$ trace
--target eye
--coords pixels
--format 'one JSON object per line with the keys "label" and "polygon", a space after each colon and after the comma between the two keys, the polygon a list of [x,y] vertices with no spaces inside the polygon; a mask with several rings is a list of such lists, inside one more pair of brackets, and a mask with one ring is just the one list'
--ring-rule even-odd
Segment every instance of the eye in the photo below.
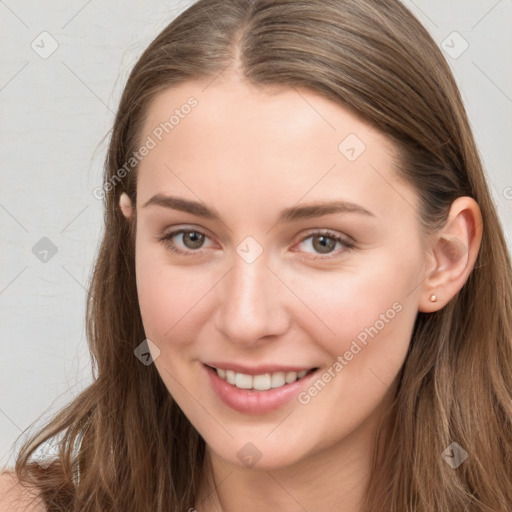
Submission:
{"label": "eye", "polygon": [[[356,246],[354,242],[335,233],[330,231],[320,231],[312,233],[308,236],[302,239],[298,246],[304,246],[299,249],[307,253],[319,255],[329,259],[334,252],[334,256],[341,251],[343,253],[348,252]],[[205,233],[197,229],[179,229],[167,233],[158,239],[166,248],[178,254],[185,256],[193,256],[201,252],[209,238]]]}
{"label": "eye", "polygon": [[167,249],[186,256],[193,255],[194,252],[200,252],[199,249],[202,249],[205,243],[209,239],[205,233],[196,229],[180,229],[168,233],[158,239]]}
{"label": "eye", "polygon": [[327,257],[331,257],[330,255],[335,252],[335,248],[342,249],[342,252],[348,252],[355,247],[355,243],[331,231],[323,231],[311,234],[302,240],[298,246],[302,245],[305,252],[312,252],[307,250],[308,248],[318,255],[327,255]]}

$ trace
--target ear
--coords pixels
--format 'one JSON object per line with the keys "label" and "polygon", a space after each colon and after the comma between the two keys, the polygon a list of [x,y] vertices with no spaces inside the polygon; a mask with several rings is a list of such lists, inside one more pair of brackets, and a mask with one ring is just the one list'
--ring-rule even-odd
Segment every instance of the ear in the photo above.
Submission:
{"label": "ear", "polygon": [[128,195],[124,192],[123,192],[120,197],[119,202],[119,206],[124,216],[129,220],[133,217],[133,209],[131,200]]}
{"label": "ear", "polygon": [[474,266],[479,250],[483,232],[481,211],[476,201],[469,197],[459,197],[452,203],[446,224],[433,237],[430,247],[433,264],[433,269],[429,271],[428,275],[422,284],[422,290],[418,309],[422,312],[433,312],[441,309],[456,295],[466,282]]}

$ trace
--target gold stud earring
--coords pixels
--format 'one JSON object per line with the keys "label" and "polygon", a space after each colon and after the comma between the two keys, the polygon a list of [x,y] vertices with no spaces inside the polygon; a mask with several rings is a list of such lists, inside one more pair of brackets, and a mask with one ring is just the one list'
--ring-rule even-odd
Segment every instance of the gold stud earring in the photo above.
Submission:
{"label": "gold stud earring", "polygon": [[433,293],[430,297],[430,301],[433,302],[437,302],[437,300],[438,300],[436,295],[434,294]]}

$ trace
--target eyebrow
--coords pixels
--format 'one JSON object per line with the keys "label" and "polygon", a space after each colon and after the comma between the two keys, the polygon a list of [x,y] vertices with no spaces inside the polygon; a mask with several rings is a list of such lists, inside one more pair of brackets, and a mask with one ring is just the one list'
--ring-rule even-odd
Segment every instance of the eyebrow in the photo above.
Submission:
{"label": "eyebrow", "polygon": [[[315,203],[301,206],[295,206],[282,210],[279,215],[277,223],[283,223],[297,220],[338,213],[356,213],[372,217],[376,217],[373,213],[361,206],[351,202],[338,200],[336,201]],[[190,213],[205,218],[213,220],[221,220],[220,216],[216,210],[208,207],[201,202],[184,199],[178,197],[156,194],[149,199],[142,207],[143,208],[153,205],[185,212]]]}

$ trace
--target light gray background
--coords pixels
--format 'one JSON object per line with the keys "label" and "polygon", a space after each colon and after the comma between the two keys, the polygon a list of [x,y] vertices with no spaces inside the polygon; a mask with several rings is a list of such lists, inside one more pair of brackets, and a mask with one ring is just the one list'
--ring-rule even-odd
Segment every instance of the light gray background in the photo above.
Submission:
{"label": "light gray background", "polygon": [[[145,47],[191,1],[127,1],[114,3],[97,0],[47,1],[0,0],[0,238],[0,465],[12,465],[16,439],[37,418],[46,419],[91,382],[90,360],[84,332],[86,288],[102,230],[102,202],[93,196],[93,189],[101,184],[102,166],[106,148],[104,138],[113,123],[113,115],[129,71]],[[460,86],[498,209],[511,247],[512,233],[512,75],[510,59],[512,52],[512,0],[405,0],[405,4],[413,10],[444,51]],[[52,241],[58,252],[45,254],[37,244],[44,236]]]}

